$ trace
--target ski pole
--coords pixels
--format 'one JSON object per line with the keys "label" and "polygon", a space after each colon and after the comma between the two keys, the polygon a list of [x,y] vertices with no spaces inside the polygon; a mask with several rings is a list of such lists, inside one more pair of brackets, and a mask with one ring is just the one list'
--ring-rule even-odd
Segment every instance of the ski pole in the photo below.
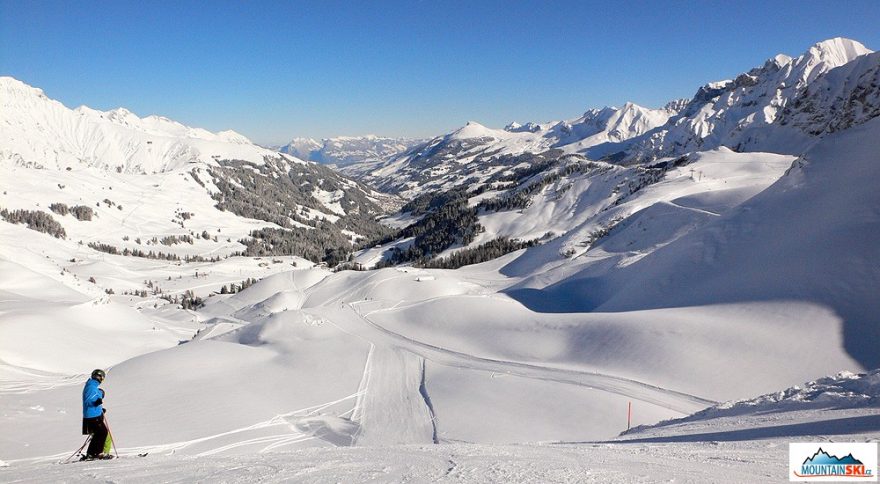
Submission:
{"label": "ski pole", "polygon": [[73,454],[63,461],[63,463],[70,461],[73,457],[79,453],[85,448],[92,436],[92,434],[88,434],[84,442],[81,447],[76,450]]}
{"label": "ski pole", "polygon": [[110,428],[109,422],[106,417],[106,414],[104,414],[104,421],[106,428],[107,426],[108,434],[111,440],[111,444],[113,448],[115,456],[118,458],[119,457],[118,452],[115,445],[115,439]]}

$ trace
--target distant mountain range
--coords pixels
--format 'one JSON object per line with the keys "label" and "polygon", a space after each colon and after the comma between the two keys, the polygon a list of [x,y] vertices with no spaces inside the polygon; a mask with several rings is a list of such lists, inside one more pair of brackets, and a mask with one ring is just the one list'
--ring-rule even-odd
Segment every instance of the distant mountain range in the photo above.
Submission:
{"label": "distant mountain range", "polygon": [[436,137],[396,156],[346,166],[341,169],[344,173],[373,185],[382,190],[410,198],[418,194],[451,187],[480,176],[489,175],[499,169],[501,157],[528,153],[542,153],[555,148],[565,153],[575,153],[600,143],[625,140],[662,125],[684,105],[683,101],[675,101],[660,109],[648,109],[629,102],[620,108],[610,107],[589,110],[580,117],[563,121],[544,123],[510,124],[504,129],[487,128],[474,120],[448,134]]}
{"label": "distant mountain range", "polygon": [[285,145],[273,147],[277,151],[295,156],[301,159],[332,165],[337,168],[343,168],[354,164],[379,161],[391,158],[425,141],[420,139],[379,137],[374,135],[352,137],[346,136],[324,139],[320,141],[310,138],[295,138]]}
{"label": "distant mountain range", "polygon": [[880,114],[880,95],[877,90],[879,57],[857,41],[837,38],[818,43],[796,58],[781,54],[731,80],[711,82],[700,87],[691,100],[675,100],[660,109],[650,109],[629,103],[620,108],[591,109],[576,119],[545,123],[510,124],[504,130],[488,128],[474,122],[394,156],[371,162],[346,166],[343,171],[382,190],[411,198],[419,194],[466,184],[489,177],[500,169],[498,160],[508,155],[545,152],[552,149],[585,155],[589,159],[622,164],[645,162],[723,146],[739,152],[757,151],[799,155],[822,135],[864,122]]}

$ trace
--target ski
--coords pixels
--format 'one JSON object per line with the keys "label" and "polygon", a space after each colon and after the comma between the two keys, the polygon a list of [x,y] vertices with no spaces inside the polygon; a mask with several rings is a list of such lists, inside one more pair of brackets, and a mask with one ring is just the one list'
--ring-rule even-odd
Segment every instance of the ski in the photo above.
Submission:
{"label": "ski", "polygon": [[119,459],[125,459],[137,457],[142,458],[148,456],[150,452],[143,452],[145,453],[132,454],[116,456],[111,455],[111,456],[103,458],[86,458],[82,455],[79,459],[59,462],[59,464],[67,464],[87,462],[94,462],[109,461]]}

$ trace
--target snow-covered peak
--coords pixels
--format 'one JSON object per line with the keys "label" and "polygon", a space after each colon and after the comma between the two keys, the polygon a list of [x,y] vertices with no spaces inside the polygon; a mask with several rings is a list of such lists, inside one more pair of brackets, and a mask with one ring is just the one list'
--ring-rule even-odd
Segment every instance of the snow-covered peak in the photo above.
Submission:
{"label": "snow-covered peak", "polygon": [[29,85],[12,77],[6,76],[0,76],[0,90],[3,94],[4,105],[16,98],[27,97],[27,96],[47,99],[42,89],[36,88]]}
{"label": "snow-covered peak", "polygon": [[122,107],[121,107],[108,111],[104,115],[105,119],[124,126],[135,126],[140,125],[142,120],[136,115],[130,111]]}
{"label": "snow-covered peak", "polygon": [[771,64],[775,65],[779,67],[783,66],[791,62],[792,58],[790,56],[780,53],[775,56],[767,61],[767,64]]}
{"label": "snow-covered peak", "polygon": [[599,109],[591,109],[585,112],[583,116],[575,120],[563,121],[553,126],[551,134],[560,137],[556,147],[563,147],[568,146],[568,151],[577,151],[607,141],[622,141],[642,134],[654,128],[662,125],[673,115],[681,109],[680,102],[673,102],[660,109],[650,109],[631,102],[627,102],[621,107],[606,107]]}
{"label": "snow-covered peak", "polygon": [[874,52],[857,41],[838,37],[820,42],[812,46],[803,54],[791,62],[791,72],[797,83],[796,87],[800,88],[813,80],[820,75],[834,68],[848,63],[860,56]]}
{"label": "snow-covered peak", "polygon": [[664,109],[657,110],[645,108],[636,104],[628,101],[621,109],[615,111],[608,117],[603,130],[608,133],[609,139],[616,140],[622,140],[627,139],[633,136],[642,134],[655,127],[665,123],[669,117],[671,113]]}
{"label": "snow-covered peak", "polygon": [[252,144],[251,140],[245,136],[233,130],[225,130],[217,133],[217,137],[222,140],[226,141],[230,143],[241,144]]}
{"label": "snow-covered peak", "polygon": [[323,146],[320,142],[311,138],[297,137],[292,139],[286,144],[276,148],[277,151],[291,155],[303,160],[310,160],[313,152],[320,150]]}
{"label": "snow-covered peak", "polygon": [[847,63],[856,57],[874,52],[857,41],[840,37],[834,38],[819,42],[814,45],[807,51],[806,55],[812,57],[839,65]]}
{"label": "snow-covered peak", "polygon": [[862,56],[851,62],[831,70],[811,83],[799,98],[780,114],[779,124],[794,126],[807,133],[815,135],[842,130],[868,121],[880,115],[880,89],[876,89],[880,82],[880,53],[876,52]]}
{"label": "snow-covered peak", "polygon": [[449,138],[459,140],[479,138],[486,138],[503,139],[507,133],[502,130],[491,129],[475,121],[468,121],[465,126],[449,134]]}

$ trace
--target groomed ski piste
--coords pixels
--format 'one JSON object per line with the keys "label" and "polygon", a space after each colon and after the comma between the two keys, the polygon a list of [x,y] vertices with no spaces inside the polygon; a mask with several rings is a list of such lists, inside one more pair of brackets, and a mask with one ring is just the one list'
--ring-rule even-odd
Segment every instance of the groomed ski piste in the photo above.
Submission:
{"label": "groomed ski piste", "polygon": [[[876,407],[880,388],[880,371],[862,375],[843,373],[762,397],[716,406],[688,418],[637,429],[617,439],[604,442],[555,442],[485,445],[465,443],[447,443],[436,445],[348,446],[306,448],[295,451],[272,450],[272,444],[259,453],[225,452],[221,454],[185,455],[157,447],[143,460],[136,453],[139,449],[123,449],[120,460],[74,463],[65,466],[49,461],[52,457],[12,463],[3,469],[4,482],[87,482],[101,480],[132,482],[245,482],[268,481],[339,482],[773,482],[783,481],[789,442],[812,441],[876,442],[880,420]],[[269,440],[255,438],[239,442],[244,445],[265,445]],[[281,419],[264,425],[291,429]],[[338,436],[351,431],[340,426]],[[179,443],[180,448],[198,441]],[[329,432],[321,437],[333,441]]]}

